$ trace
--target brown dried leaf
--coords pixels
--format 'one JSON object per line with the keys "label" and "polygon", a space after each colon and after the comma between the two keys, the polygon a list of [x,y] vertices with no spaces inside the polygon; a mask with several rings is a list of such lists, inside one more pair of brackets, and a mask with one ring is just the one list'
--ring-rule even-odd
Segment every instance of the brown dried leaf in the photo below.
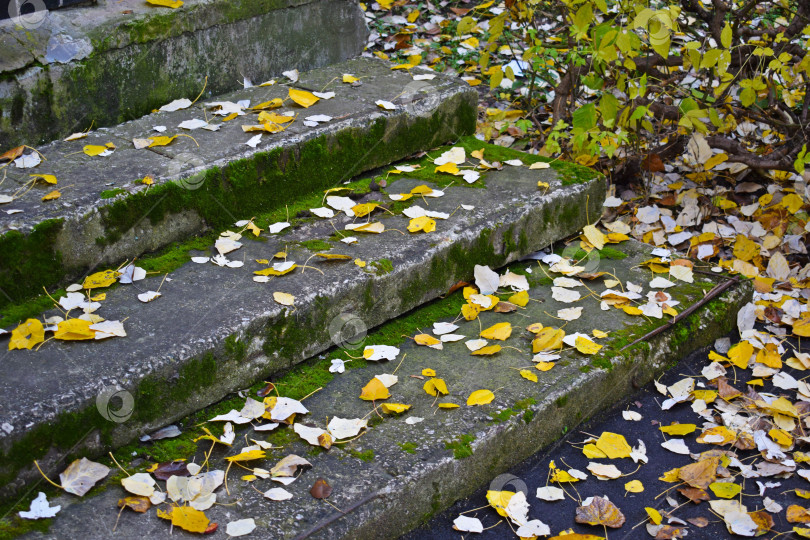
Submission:
{"label": "brown dried leaf", "polygon": [[716,456],[712,458],[706,459],[685,466],[680,468],[678,477],[687,484],[696,488],[706,489],[709,485],[715,481],[717,468],[720,461]]}
{"label": "brown dried leaf", "polygon": [[621,527],[625,523],[625,518],[619,509],[613,503],[606,499],[601,497],[595,496],[592,501],[588,506],[581,506],[576,508],[576,514],[575,521],[579,523],[617,528]]}
{"label": "brown dried leaf", "polygon": [[703,489],[691,487],[678,488],[679,492],[686,497],[695,504],[699,504],[701,502],[710,500],[709,494]]}
{"label": "brown dried leaf", "polygon": [[312,496],[317,499],[324,499],[329,497],[332,492],[332,488],[323,478],[319,478],[314,484],[310,491]]}
{"label": "brown dried leaf", "polygon": [[118,508],[127,507],[136,512],[141,513],[145,513],[151,506],[151,502],[148,497],[140,496],[129,496],[118,500]]}

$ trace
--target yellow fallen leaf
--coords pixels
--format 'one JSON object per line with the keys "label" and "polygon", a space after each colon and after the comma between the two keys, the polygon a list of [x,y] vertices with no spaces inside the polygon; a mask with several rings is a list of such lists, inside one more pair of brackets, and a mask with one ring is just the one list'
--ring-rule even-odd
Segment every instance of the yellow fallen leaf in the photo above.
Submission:
{"label": "yellow fallen leaf", "polygon": [[276,270],[272,267],[270,267],[260,270],[254,272],[255,275],[259,275],[270,276],[268,275],[277,276],[282,276],[293,271],[293,270],[297,268],[297,264],[294,264],[282,270]]}
{"label": "yellow fallen leaf", "polygon": [[737,235],[735,243],[734,242],[733,253],[734,257],[746,262],[750,261],[760,253],[760,246],[743,235]]}
{"label": "yellow fallen leaf", "polygon": [[810,312],[804,312],[801,317],[795,320],[792,327],[792,331],[794,335],[805,337],[810,337]]}
{"label": "yellow fallen leaf", "polygon": [[82,287],[85,289],[89,289],[107,287],[115,283],[121,274],[114,270],[108,269],[108,270],[97,272],[85,278]]}
{"label": "yellow fallen leaf", "polygon": [[57,184],[57,179],[55,175],[49,174],[30,174],[29,176],[43,181],[49,184]]}
{"label": "yellow fallen leaf", "polygon": [[477,317],[481,310],[480,306],[468,303],[463,305],[461,309],[461,313],[465,320],[470,321],[474,320]]}
{"label": "yellow fallen leaf", "polygon": [[174,9],[181,7],[184,3],[183,0],[147,0],[148,4],[156,6],[168,7]]}
{"label": "yellow fallen leaf", "polygon": [[232,456],[226,457],[225,459],[230,462],[237,462],[250,461],[260,459],[262,459],[266,457],[265,451],[260,449],[256,449],[245,452]]}
{"label": "yellow fallen leaf", "polygon": [[[207,530],[210,521],[204,513],[189,506],[181,506],[179,507],[170,507],[168,511],[164,511],[160,509],[157,510],[157,516],[171,521],[172,525],[190,532],[203,533]],[[162,0],[153,0],[157,2]]]}
{"label": "yellow fallen leaf", "polygon": [[645,510],[653,524],[656,525],[660,525],[662,521],[662,516],[656,509],[649,507],[645,507]]}
{"label": "yellow fallen leaf", "polygon": [[510,500],[515,494],[514,492],[506,491],[499,491],[489,490],[486,495],[487,500],[492,507],[497,511],[497,513],[503,517],[507,517],[506,509]]}
{"label": "yellow fallen leaf", "polygon": [[741,341],[736,344],[728,351],[727,355],[732,364],[741,369],[746,369],[749,361],[754,351],[753,345],[752,345],[747,341]]}
{"label": "yellow fallen leaf", "polygon": [[328,260],[351,260],[352,258],[351,256],[342,254],[324,253],[316,253],[315,256]]}
{"label": "yellow fallen leaf", "polygon": [[501,350],[501,346],[496,344],[492,345],[486,346],[476,350],[471,353],[473,355],[482,355],[487,356],[495,354]]}
{"label": "yellow fallen leaf", "polygon": [[36,345],[44,341],[44,325],[37,319],[29,319],[18,325],[11,333],[11,337],[9,343],[9,350],[22,349],[31,349]]}
{"label": "yellow fallen leaf", "polygon": [[153,141],[147,147],[156,147],[169,145],[172,142],[177,138],[177,134],[173,136],[156,136],[148,137],[148,140]]}
{"label": "yellow fallen leaf", "polygon": [[596,329],[592,330],[592,335],[597,338],[604,339],[602,338],[607,338],[609,334],[603,331]]}
{"label": "yellow fallen leaf", "polygon": [[425,376],[426,377],[434,377],[436,374],[435,370],[430,368],[426,368],[422,370],[421,375]]}
{"label": "yellow fallen leaf", "polygon": [[803,200],[798,196],[794,192],[789,194],[785,195],[779,205],[783,207],[788,210],[791,214],[795,214],[801,209],[804,204]]}
{"label": "yellow fallen leaf", "polygon": [[629,315],[636,316],[642,315],[642,310],[634,306],[628,306],[626,305],[621,307],[621,308],[625,313]]}
{"label": "yellow fallen leaf", "polygon": [[633,493],[639,493],[644,491],[644,487],[641,481],[637,480],[633,480],[628,482],[624,486],[626,491]]}
{"label": "yellow fallen leaf", "polygon": [[92,324],[89,320],[75,319],[68,319],[59,323],[53,336],[55,339],[66,340],[80,340],[95,339],[95,331],[88,328]]}
{"label": "yellow fallen leaf", "polygon": [[532,372],[526,369],[524,369],[519,372],[522,377],[533,382],[538,382],[538,377]]}
{"label": "yellow fallen leaf", "polygon": [[582,450],[584,455],[589,459],[606,459],[607,457],[594,443],[589,443],[584,446]]}
{"label": "yellow fallen leaf", "polygon": [[435,174],[440,172],[445,173],[456,175],[460,172],[456,164],[452,163],[453,162],[449,162],[435,168],[434,170]]}
{"label": "yellow fallen leaf", "polygon": [[387,388],[377,377],[371,379],[367,385],[362,388],[360,398],[367,401],[373,401],[385,399],[391,396]]}
{"label": "yellow fallen leaf", "polygon": [[414,233],[422,231],[426,233],[434,231],[436,228],[436,222],[432,219],[427,216],[419,216],[421,217],[412,218],[409,222],[407,229],[409,232]]}
{"label": "yellow fallen leaf", "polygon": [[584,354],[589,354],[589,355],[597,353],[602,347],[602,345],[597,344],[592,341],[591,340],[581,336],[578,336],[575,341],[575,346],[578,351]]}
{"label": "yellow fallen leaf", "polygon": [[727,499],[731,499],[737,496],[741,490],[741,486],[735,483],[725,482],[714,482],[709,485],[709,487],[716,497]]}
{"label": "yellow fallen leaf", "polygon": [[260,124],[265,124],[269,123],[278,124],[283,124],[291,122],[295,120],[294,116],[281,115],[274,112],[263,111],[259,114],[257,119]]}
{"label": "yellow fallen leaf", "polygon": [[439,402],[438,407],[444,409],[455,409],[460,407],[458,404],[446,402],[447,403],[440,403]]}
{"label": "yellow fallen leaf", "polygon": [[427,381],[423,386],[423,388],[429,395],[433,396],[442,395],[446,395],[449,393],[446,384],[444,380],[439,378],[432,378]]}
{"label": "yellow fallen leaf", "polygon": [[358,81],[359,79],[350,74],[343,74],[342,78],[342,82],[345,83],[350,84]]}
{"label": "yellow fallen leaf", "polygon": [[659,426],[660,431],[669,435],[683,436],[694,432],[696,428],[696,424],[672,424],[668,426]]}
{"label": "yellow fallen leaf", "polygon": [[506,340],[511,336],[512,330],[512,325],[508,322],[500,322],[480,332],[480,337],[487,339]]}
{"label": "yellow fallen leaf", "polygon": [[309,107],[316,103],[319,99],[318,97],[307,91],[290,88],[289,91],[289,98],[297,104],[305,108]]}
{"label": "yellow fallen leaf", "polygon": [[630,457],[632,449],[625,439],[625,437],[619,434],[608,432],[603,432],[595,444],[609,459],[626,458]]}
{"label": "yellow fallen leaf", "polygon": [[359,267],[362,268],[366,267],[367,265],[367,263],[361,259],[357,258],[354,260],[354,264]]}
{"label": "yellow fallen leaf", "polygon": [[525,307],[528,303],[529,297],[528,291],[524,290],[516,293],[509,297],[508,300],[511,303],[521,307]]}
{"label": "yellow fallen leaf", "polygon": [[477,390],[471,393],[467,400],[467,406],[483,405],[491,403],[494,399],[494,394],[491,390],[482,389],[481,390]]}
{"label": "yellow fallen leaf", "polygon": [[561,329],[557,329],[549,327],[545,327],[536,333],[536,337],[532,342],[532,347],[533,353],[537,353],[548,350],[561,349],[563,344],[563,339],[565,336],[565,332]]}
{"label": "yellow fallen leaf", "polygon": [[61,192],[58,190],[53,190],[42,197],[41,199],[43,202],[46,201],[58,199],[60,196],[61,198]]}
{"label": "yellow fallen leaf", "polygon": [[370,223],[367,223],[353,229],[356,232],[361,232],[378,234],[383,232],[385,230],[385,226],[380,222],[374,222]]}
{"label": "yellow fallen leaf", "polygon": [[433,345],[440,344],[441,342],[440,340],[434,337],[427,334],[419,334],[414,337],[415,342],[420,345],[432,346]]}
{"label": "yellow fallen leaf", "polygon": [[583,228],[583,233],[586,238],[596,249],[600,250],[604,248],[605,243],[607,239],[606,236],[593,225],[588,225]]}
{"label": "yellow fallen leaf", "polygon": [[535,366],[536,369],[543,372],[548,371],[554,367],[555,366],[555,362],[551,362],[541,361],[542,362],[537,362]]}
{"label": "yellow fallen leaf", "polygon": [[291,294],[282,292],[274,292],[273,294],[274,300],[278,303],[282,305],[289,306],[294,306],[295,297]]}
{"label": "yellow fallen leaf", "polygon": [[266,110],[273,109],[281,107],[283,103],[280,98],[274,98],[272,100],[258,104],[251,109],[256,110]]}
{"label": "yellow fallen leaf", "polygon": [[97,156],[106,151],[110,149],[114,149],[116,147],[111,143],[107,143],[107,145],[88,145],[84,146],[83,151],[85,154],[91,157]]}
{"label": "yellow fallen leaf", "polygon": [[712,169],[718,165],[728,160],[729,156],[725,153],[720,153],[714,155],[710,158],[704,163],[704,170],[708,171]]}
{"label": "yellow fallen leaf", "polygon": [[411,408],[411,405],[396,403],[383,403],[381,406],[382,411],[387,414],[398,414],[406,411]]}
{"label": "yellow fallen leaf", "polygon": [[793,442],[793,438],[789,433],[782,429],[772,428],[768,433],[771,439],[781,446],[786,447],[790,446]]}

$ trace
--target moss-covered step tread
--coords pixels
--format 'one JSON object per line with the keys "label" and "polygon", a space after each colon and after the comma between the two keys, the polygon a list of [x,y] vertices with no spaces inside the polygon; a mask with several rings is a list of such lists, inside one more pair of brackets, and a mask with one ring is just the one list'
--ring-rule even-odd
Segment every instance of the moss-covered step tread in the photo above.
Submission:
{"label": "moss-covered step tread", "polygon": [[[279,485],[266,478],[249,484],[240,478],[246,471],[230,472],[229,493],[220,487],[216,505],[205,513],[221,527],[237,519],[253,518],[257,525],[252,538],[377,539],[395,538],[497,477],[598,412],[610,407],[693,351],[728,333],[734,326],[738,309],[752,298],[752,282],[742,279],[662,333],[628,347],[633,341],[668,323],[670,314],[659,319],[631,316],[616,308],[603,311],[597,298],[585,298],[588,293],[581,285],[583,299],[573,304],[555,301],[549,277],[561,276],[535,261],[509,264],[508,269],[526,276],[531,287],[527,307],[511,313],[481,312],[480,321],[455,321],[464,340],[446,344],[440,352],[394,334],[432,333],[432,322],[452,320],[464,302],[461,290],[405,317],[368,334],[365,345],[392,344],[401,348],[395,361],[375,363],[351,360],[342,374],[329,373],[329,356],[275,380],[280,395],[301,399],[310,412],[295,420],[323,428],[333,417],[370,419],[366,433],[346,444],[336,444],[328,451],[306,444],[286,425],[269,434],[239,425],[234,448],[218,447],[208,461],[212,468],[220,467],[225,457],[237,454],[249,439],[267,440],[279,448],[268,451],[266,458],[249,465],[269,469],[283,457],[292,453],[308,459],[314,466],[287,488],[293,498],[279,503],[265,499],[260,493]],[[68,538],[80,531],[90,540],[105,538],[118,515],[117,500],[126,494],[115,479],[94,496],[51,495],[63,509],[50,523],[49,538]],[[651,258],[651,246],[632,241],[612,245],[612,257],[590,258],[590,271],[607,272],[603,277],[582,281],[598,295],[607,288],[606,280],[619,279],[625,288],[628,281],[643,287],[645,298],[653,272],[639,264]],[[592,336],[595,329],[608,335],[592,339],[604,348],[590,356],[566,346],[553,368],[543,372],[533,368],[531,334],[525,328],[534,323]],[[145,514],[123,511],[115,535],[124,538],[171,538],[168,524],[151,509]],[[358,399],[362,388],[376,375],[396,372],[398,380],[386,402],[412,405],[402,415],[374,414],[371,402]],[[680,303],[674,308],[681,313],[702,300],[706,292],[727,280],[726,276],[695,274],[694,283],[677,282],[665,291]],[[492,356],[471,356],[463,341],[478,338],[481,328],[508,321],[514,329],[506,341],[489,340],[504,347]],[[161,442],[130,446],[118,456],[130,473],[144,471],[158,454]],[[245,398],[235,395],[219,409],[181,421],[185,430],[195,434],[196,424],[244,403]],[[449,394],[435,398],[424,391],[424,369],[432,369],[446,384]],[[333,489],[328,506],[308,493],[317,478],[324,478]],[[189,448],[171,456],[202,462],[211,443],[204,440],[196,450]],[[482,389],[493,391],[493,402],[478,406],[467,406],[468,395]],[[582,317],[567,323],[555,318],[558,309],[583,306]],[[616,464],[625,473],[637,467],[628,459]],[[455,409],[437,409],[436,402],[460,405]],[[521,368],[538,378],[534,382],[521,376]],[[629,444],[636,446],[638,442],[625,433]],[[510,489],[495,482],[493,489]],[[470,254],[478,263],[482,254]],[[341,350],[336,357],[348,360]]]}
{"label": "moss-covered step tread", "polygon": [[[343,324],[354,329],[353,317],[369,329],[443,294],[457,281],[471,278],[475,263],[496,267],[579,231],[595,214],[605,198],[606,180],[577,165],[554,164],[556,168],[530,169],[527,165],[542,158],[487,145],[468,137],[462,141],[469,151],[483,148],[487,159],[522,158],[525,164],[487,172],[471,187],[448,174],[438,177],[431,168],[400,175],[382,173],[374,182],[378,185],[388,174],[388,187],[355,195],[356,202],[377,202],[389,208],[373,214],[387,229],[379,234],[346,231],[345,226],[353,220],[341,212],[331,219],[300,218],[286,231],[253,239],[247,230],[240,249],[227,254],[227,259],[245,262],[240,269],[188,262],[167,275],[151,274],[145,280],[108,289],[97,314],[109,320],[122,320],[128,336],[97,341],[48,341],[36,350],[11,351],[3,355],[3,376],[0,380],[0,425],[13,428],[0,439],[0,485],[6,493],[20,488],[33,476],[32,459],[41,459],[48,468],[63,460],[65,450],[87,446],[91,452],[118,446],[213,402],[228,394],[334,346]],[[97,398],[107,388],[123,388],[134,397],[134,413],[123,422],[111,422],[99,413]],[[409,219],[400,213],[410,204],[451,215],[448,219],[437,219],[435,232],[408,233]],[[270,259],[282,251],[299,266],[290,274],[255,283],[254,272],[268,267],[256,259]],[[421,185],[444,190],[441,197],[417,197],[394,203],[388,195],[408,192]],[[349,261],[331,261],[312,256],[331,247],[330,253],[349,255]],[[273,300],[276,291],[295,295],[295,307],[286,307]],[[139,293],[159,290],[162,296],[146,304],[138,300]],[[249,209],[228,217],[228,223],[253,217]],[[320,206],[324,195],[321,191],[303,207]],[[360,241],[349,246],[339,240],[351,233]],[[214,246],[209,246],[190,255],[212,255]],[[439,148],[421,160],[437,157],[445,149]],[[302,205],[291,199],[292,209]]]}
{"label": "moss-covered step tread", "polygon": [[[173,112],[159,112],[110,128],[95,129],[85,138],[69,142],[59,141],[38,148],[45,160],[34,168],[20,169],[13,164],[0,171],[0,196],[18,197],[0,210],[0,308],[79,277],[102,265],[118,264],[210,228],[228,227],[236,220],[285,207],[297,197],[338,185],[358,174],[474,132],[477,95],[465,82],[438,74],[431,80],[413,81],[413,76],[427,71],[415,67],[412,74],[390,69],[390,64],[376,59],[361,58],[303,73],[297,83],[254,87],[217,97],[201,99],[191,107]],[[206,105],[215,102],[248,100],[251,107],[277,98],[285,102],[272,113],[298,115],[281,133],[264,133],[255,149],[245,144],[257,133],[243,131],[243,125],[258,125],[258,110],[225,121]],[[287,99],[290,88],[336,94],[304,109]],[[168,145],[136,149],[132,140],[161,135],[154,127],[165,126],[164,136],[180,135]],[[219,131],[181,129],[178,124],[191,119],[209,120]],[[117,148],[110,156],[88,156],[82,150],[89,145],[101,146],[111,143]],[[57,185],[40,181],[29,190],[30,174],[54,174]],[[327,116],[333,119],[308,128],[303,122],[309,116]],[[342,74],[349,73],[360,79],[356,86],[342,83]],[[393,101],[398,108],[389,111],[376,105],[377,100]],[[57,200],[40,200],[55,188],[62,194]]]}

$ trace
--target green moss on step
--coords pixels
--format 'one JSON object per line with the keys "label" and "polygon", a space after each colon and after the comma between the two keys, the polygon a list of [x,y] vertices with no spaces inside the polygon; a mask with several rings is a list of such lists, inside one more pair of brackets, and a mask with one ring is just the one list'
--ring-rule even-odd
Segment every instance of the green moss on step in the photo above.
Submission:
{"label": "green moss on step", "polygon": [[316,252],[320,252],[329,251],[333,246],[331,243],[326,241],[317,239],[313,239],[300,242],[300,246],[301,245],[311,251]]}
{"label": "green moss on step", "polygon": [[412,454],[415,454],[418,447],[419,446],[415,443],[411,442],[406,442],[402,443],[398,443],[398,445],[404,452]]}
{"label": "green moss on step", "polygon": [[380,259],[375,261],[370,264],[374,269],[374,274],[378,276],[385,275],[393,271],[393,265],[391,260],[387,259]]}
{"label": "green moss on step", "polygon": [[375,455],[374,450],[370,449],[363,451],[359,451],[351,449],[346,449],[347,453],[360,460],[366,462],[370,462],[375,459]]}
{"label": "green moss on step", "polygon": [[475,436],[470,434],[464,434],[450,441],[445,441],[444,445],[446,450],[451,450],[455,459],[461,459],[472,456],[473,452],[471,444],[475,439]]}
{"label": "green moss on step", "polygon": [[116,197],[117,195],[127,193],[126,191],[120,188],[113,189],[102,191],[99,195],[101,199],[110,199]]}
{"label": "green moss on step", "polygon": [[39,294],[44,286],[49,287],[62,280],[67,271],[62,265],[61,255],[55,249],[56,238],[63,226],[63,219],[51,219],[38,224],[30,233],[24,234],[18,231],[10,231],[0,236],[0,299],[0,309],[12,304],[20,304]]}

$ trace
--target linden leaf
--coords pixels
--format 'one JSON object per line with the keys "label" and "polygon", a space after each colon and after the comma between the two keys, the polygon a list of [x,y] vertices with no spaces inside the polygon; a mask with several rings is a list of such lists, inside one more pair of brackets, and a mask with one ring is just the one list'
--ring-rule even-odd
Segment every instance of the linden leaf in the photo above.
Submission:
{"label": "linden leaf", "polygon": [[576,522],[598,526],[605,526],[613,528],[619,528],[624,524],[625,518],[620,509],[607,499],[601,497],[595,496],[589,505],[577,507],[575,520]]}
{"label": "linden leaf", "polygon": [[508,298],[508,302],[516,305],[521,307],[525,307],[528,303],[529,299],[528,291],[523,290],[514,294]]}
{"label": "linden leaf", "polygon": [[291,294],[282,292],[274,292],[273,295],[275,301],[280,304],[286,306],[294,306],[295,297]]}
{"label": "linden leaf", "polygon": [[414,337],[415,342],[420,345],[432,346],[443,343],[440,340],[434,337],[427,334],[419,334]]}
{"label": "linden leaf", "polygon": [[144,496],[128,496],[118,500],[117,507],[122,508],[127,507],[136,512],[141,513],[145,513],[151,506],[151,502],[149,498]]}
{"label": "linden leaf", "polygon": [[345,83],[350,84],[358,81],[359,79],[350,74],[343,74],[342,78],[342,82]]}
{"label": "linden leaf", "polygon": [[633,480],[628,482],[624,486],[626,491],[633,493],[639,493],[644,491],[644,487],[641,481],[637,480]]}
{"label": "linden leaf", "polygon": [[669,435],[674,435],[681,436],[689,434],[695,431],[697,425],[693,424],[672,424],[668,426],[659,426],[660,431]]}
{"label": "linden leaf", "polygon": [[46,201],[58,199],[60,196],[61,198],[61,192],[58,190],[53,190],[42,197],[41,199],[43,202]]}
{"label": "linden leaf", "polygon": [[444,403],[440,403],[439,402],[438,407],[444,409],[455,409],[460,407],[458,404],[446,402]]}
{"label": "linden leaf", "polygon": [[309,107],[316,103],[320,98],[307,91],[290,88],[289,91],[289,98],[297,104],[305,108]]}
{"label": "linden leaf", "polygon": [[487,339],[506,340],[511,336],[512,330],[512,325],[508,322],[500,322],[480,332],[480,337]]}
{"label": "linden leaf", "polygon": [[607,237],[593,225],[588,225],[583,228],[583,233],[589,243],[593,245],[597,250],[602,250],[607,240]]}
{"label": "linden leaf", "polygon": [[155,136],[147,138],[152,142],[146,147],[152,147],[167,146],[177,138],[177,134],[173,136]]}
{"label": "linden leaf", "polygon": [[22,349],[31,349],[36,345],[44,341],[44,325],[37,319],[28,319],[16,327],[11,333],[11,338],[9,342],[9,350]]}
{"label": "linden leaf", "polygon": [[55,175],[49,174],[30,174],[29,176],[43,181],[49,184],[57,184],[57,179]]}
{"label": "linden leaf", "polygon": [[741,490],[741,486],[735,483],[725,482],[714,482],[709,485],[709,488],[717,497],[725,499],[731,499],[737,496]]}
{"label": "linden leaf", "polygon": [[443,395],[447,395],[449,392],[447,388],[446,384],[444,380],[440,378],[431,378],[422,386],[426,393],[432,396]]}
{"label": "linden leaf", "polygon": [[[172,525],[190,532],[205,533],[208,528],[210,521],[204,513],[189,506],[173,507],[171,511],[171,519]],[[163,0],[149,0],[152,1],[165,1]],[[176,0],[179,2],[182,4],[181,0]]]}
{"label": "linden leaf", "polygon": [[95,332],[88,327],[93,323],[89,321],[74,318],[62,321],[63,322],[58,323],[57,329],[54,333],[53,337],[56,339],[65,340],[80,340],[95,339]]}
{"label": "linden leaf", "polygon": [[432,219],[427,216],[422,216],[411,219],[407,227],[407,230],[412,233],[420,232],[421,231],[426,233],[434,231],[436,228],[436,222]]}
{"label": "linden leaf", "polygon": [[655,525],[660,525],[663,518],[659,511],[653,508],[649,507],[645,507],[645,510],[651,521]]}
{"label": "linden leaf", "polygon": [[482,389],[481,390],[477,390],[471,393],[467,400],[467,405],[470,406],[479,405],[483,405],[491,403],[494,399],[494,394],[491,390]]}
{"label": "linden leaf", "polygon": [[265,451],[260,449],[255,449],[232,456],[226,457],[225,459],[230,462],[237,462],[250,461],[258,459],[262,459],[266,457]]}
{"label": "linden leaf", "polygon": [[376,377],[371,379],[367,385],[362,388],[360,399],[371,401],[386,399],[391,396],[388,388]]}

